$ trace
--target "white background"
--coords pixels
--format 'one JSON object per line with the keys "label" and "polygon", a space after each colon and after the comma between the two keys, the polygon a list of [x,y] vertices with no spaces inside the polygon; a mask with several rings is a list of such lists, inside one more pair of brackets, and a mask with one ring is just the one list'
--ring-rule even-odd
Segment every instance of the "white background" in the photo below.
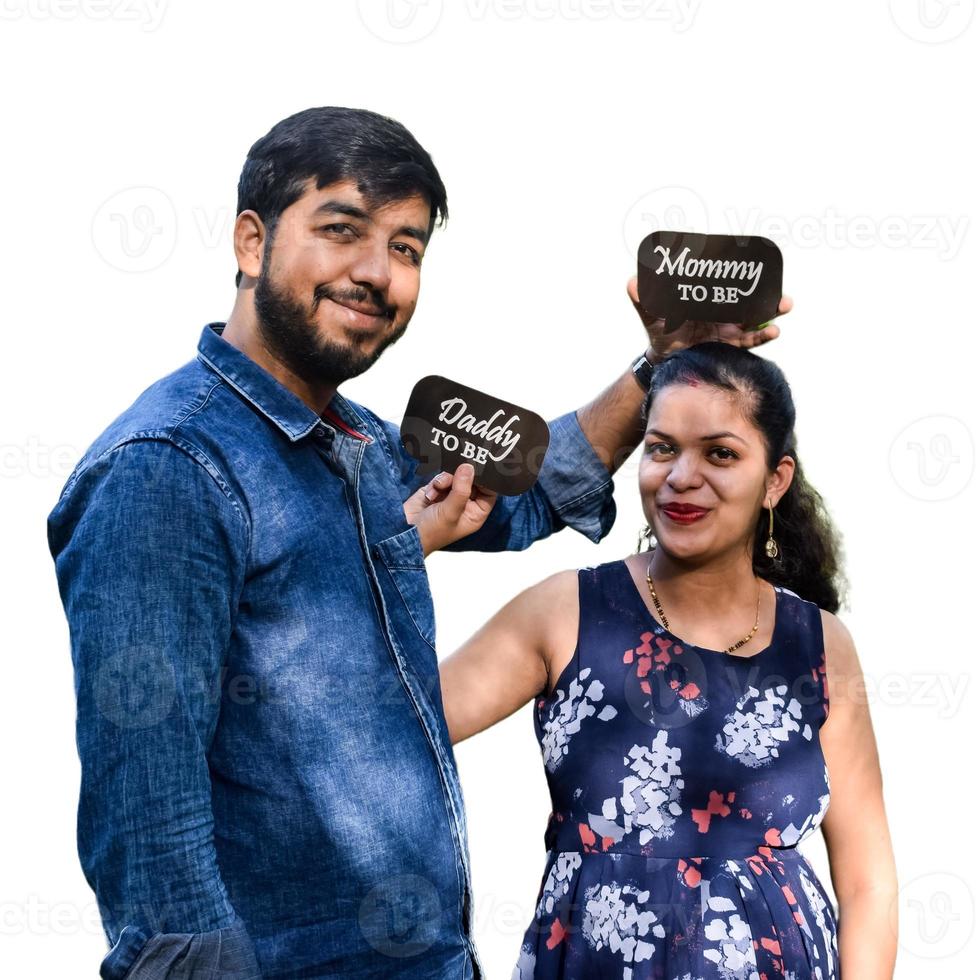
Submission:
{"label": "white background", "polygon": [[[45,519],[73,465],[96,435],[149,384],[193,357],[202,325],[230,313],[235,267],[230,240],[239,172],[250,144],[286,115],[316,104],[367,107],[402,120],[432,154],[448,188],[451,218],[427,252],[420,305],[405,338],[342,392],[398,422],[414,382],[425,373],[443,374],[552,416],[588,403],[647,343],[624,292],[640,238],[655,226],[764,234],[780,244],[795,309],[764,353],[784,368],[798,402],[800,459],[844,535],[852,596],[840,614],[853,633],[867,676],[902,887],[899,977],[967,976],[975,962],[977,681],[975,444],[977,429],[977,160],[975,138],[978,33],[973,0],[878,0],[810,5],[710,0],[430,0],[323,4],[125,0],[0,0],[0,76],[3,86],[3,410],[2,414],[3,778],[0,950],[2,976],[95,977],[106,943],[74,849],[78,770],[67,628],[45,539]],[[549,799],[529,707],[458,749],[471,835],[479,947],[492,978],[509,976],[540,882]],[[641,524],[634,455],[616,475],[617,524],[598,546],[569,530],[518,554],[435,555],[429,562],[442,656],[448,654],[519,590],[556,571],[627,556]],[[803,847],[831,887],[820,834]]]}

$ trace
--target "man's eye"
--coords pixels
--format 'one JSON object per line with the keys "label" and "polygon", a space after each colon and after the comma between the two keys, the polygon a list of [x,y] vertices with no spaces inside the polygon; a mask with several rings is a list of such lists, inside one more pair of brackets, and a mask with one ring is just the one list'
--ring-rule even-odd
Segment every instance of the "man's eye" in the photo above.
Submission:
{"label": "man's eye", "polygon": [[319,230],[333,233],[350,234],[355,234],[355,229],[348,224],[342,223],[338,223],[321,226]]}
{"label": "man's eye", "polygon": [[421,257],[415,249],[404,243],[393,243],[392,247],[399,251],[403,254],[410,258],[413,264],[417,265],[421,262]]}

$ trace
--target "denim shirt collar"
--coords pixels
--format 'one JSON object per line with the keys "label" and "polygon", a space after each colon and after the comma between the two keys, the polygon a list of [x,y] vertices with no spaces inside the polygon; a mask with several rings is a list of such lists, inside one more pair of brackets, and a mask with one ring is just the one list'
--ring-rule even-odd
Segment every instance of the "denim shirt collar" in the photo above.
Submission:
{"label": "denim shirt collar", "polygon": [[293,443],[307,436],[324,423],[354,438],[369,444],[374,440],[366,431],[368,425],[343,396],[336,393],[320,417],[295,394],[244,353],[222,338],[221,334],[226,324],[222,322],[210,322],[203,328],[198,347],[198,358],[225,380],[228,384],[280,429]]}

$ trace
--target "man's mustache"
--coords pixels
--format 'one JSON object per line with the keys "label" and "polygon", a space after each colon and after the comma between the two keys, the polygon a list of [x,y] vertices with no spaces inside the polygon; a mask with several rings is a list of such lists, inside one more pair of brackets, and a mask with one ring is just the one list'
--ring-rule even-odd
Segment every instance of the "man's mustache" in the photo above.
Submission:
{"label": "man's mustache", "polygon": [[343,304],[352,304],[369,305],[388,319],[392,320],[397,310],[396,306],[386,303],[379,292],[363,290],[337,290],[321,285],[314,290],[314,313],[322,300],[327,299]]}

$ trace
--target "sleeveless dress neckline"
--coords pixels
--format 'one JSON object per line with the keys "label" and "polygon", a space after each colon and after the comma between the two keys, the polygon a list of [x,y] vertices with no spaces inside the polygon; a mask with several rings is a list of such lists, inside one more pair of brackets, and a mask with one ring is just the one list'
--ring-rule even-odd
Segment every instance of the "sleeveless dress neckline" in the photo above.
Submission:
{"label": "sleeveless dress neckline", "polygon": [[[620,575],[623,580],[623,593],[630,599],[642,622],[647,623],[654,635],[660,635],[689,650],[706,655],[705,660],[718,659],[740,662],[747,665],[756,663],[774,653],[778,653],[784,627],[783,621],[786,617],[784,589],[774,585],[776,599],[773,632],[770,642],[765,648],[749,656],[704,648],[681,639],[667,629],[651,614],[633,580],[624,559],[605,564],[609,570]],[[577,669],[579,650],[577,644],[571,658],[560,673],[552,690],[539,693],[536,703],[542,706],[541,699],[547,704],[563,684],[567,682],[568,675]]]}
{"label": "sleeveless dress neckline", "polygon": [[619,567],[637,601],[639,607],[654,629],[684,647],[714,656],[749,662],[768,654],[778,647],[781,625],[784,614],[781,597],[783,590],[779,587],[771,584],[775,592],[774,622],[772,636],[768,645],[750,656],[705,648],[680,638],[664,627],[656,617],[651,613],[633,579],[626,561],[613,562]]}

